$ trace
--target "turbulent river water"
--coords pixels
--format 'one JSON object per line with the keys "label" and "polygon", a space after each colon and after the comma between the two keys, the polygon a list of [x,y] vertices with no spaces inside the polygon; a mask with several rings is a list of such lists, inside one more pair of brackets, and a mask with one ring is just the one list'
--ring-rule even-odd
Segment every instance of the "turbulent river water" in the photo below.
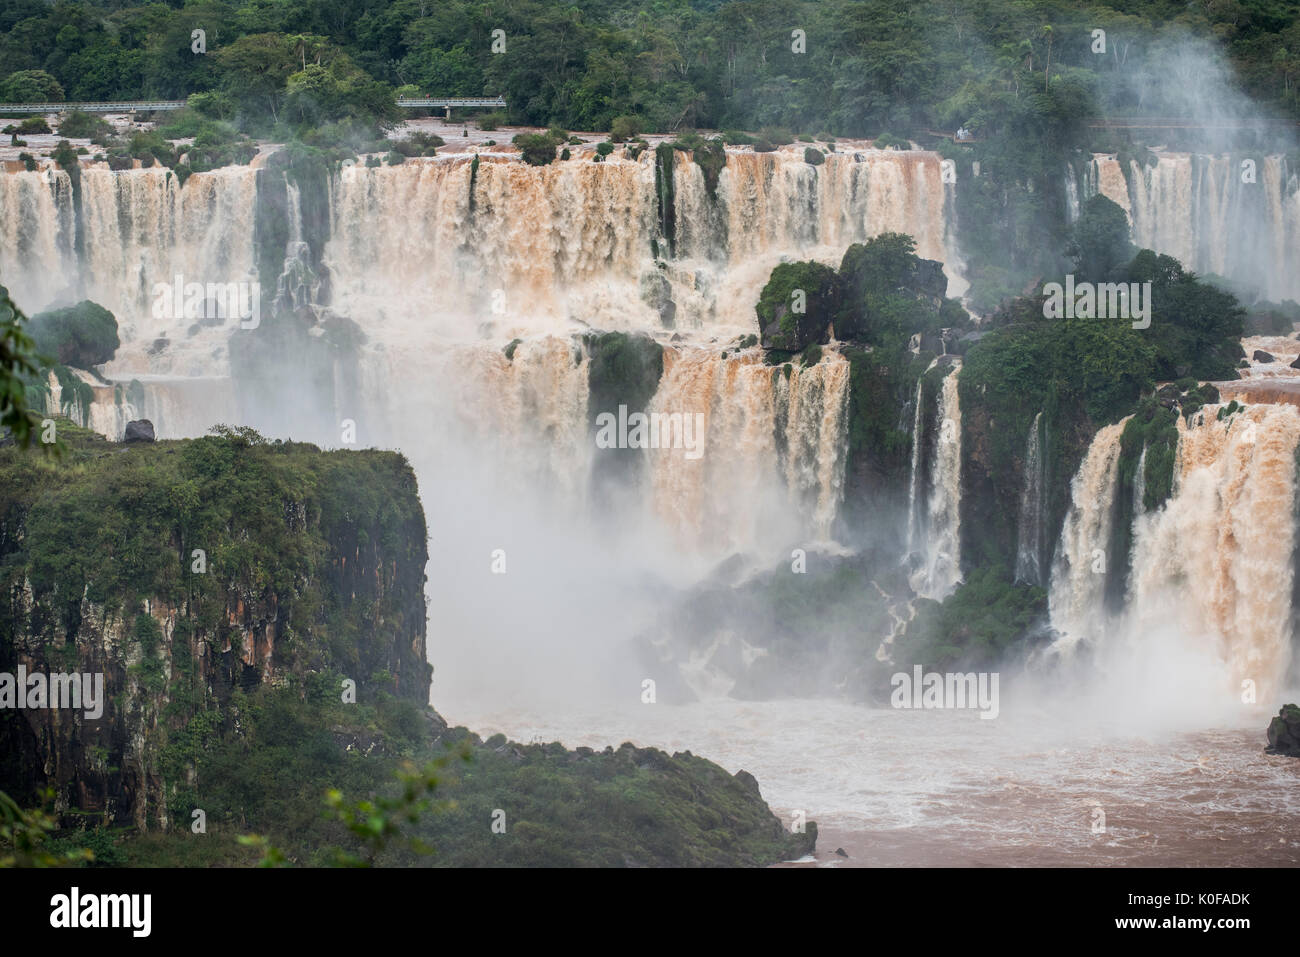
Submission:
{"label": "turbulent river water", "polygon": [[1300,808],[1300,769],[1294,759],[1264,755],[1260,728],[1268,721],[1265,709],[1252,709],[1194,732],[1159,729],[1138,733],[1121,721],[1062,722],[1062,702],[1024,703],[987,722],[972,712],[875,709],[822,700],[744,702],[722,700],[686,706],[630,704],[556,712],[457,701],[453,693],[439,702],[448,717],[485,733],[501,731],[518,740],[563,741],[567,746],[616,747],[624,741],[692,752],[755,775],[767,800],[790,826],[799,810],[820,826],[815,862],[822,866],[959,866],[1004,865],[1260,866],[1300,864],[1300,837],[1292,821]]}

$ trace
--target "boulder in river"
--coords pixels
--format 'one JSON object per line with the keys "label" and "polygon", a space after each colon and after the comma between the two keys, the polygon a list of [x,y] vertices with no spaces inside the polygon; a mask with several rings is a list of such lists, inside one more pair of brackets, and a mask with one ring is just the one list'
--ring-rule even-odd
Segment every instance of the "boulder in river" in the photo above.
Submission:
{"label": "boulder in river", "polygon": [[1252,357],[1255,362],[1268,363],[1272,363],[1276,361],[1275,357],[1265,351],[1257,349],[1253,353]]}
{"label": "boulder in river", "polygon": [[1267,731],[1269,753],[1300,757],[1300,707],[1295,704],[1287,704],[1280,709],[1278,715],[1273,717]]}
{"label": "boulder in river", "polygon": [[129,421],[126,426],[123,438],[123,442],[155,442],[154,426],[149,419]]}

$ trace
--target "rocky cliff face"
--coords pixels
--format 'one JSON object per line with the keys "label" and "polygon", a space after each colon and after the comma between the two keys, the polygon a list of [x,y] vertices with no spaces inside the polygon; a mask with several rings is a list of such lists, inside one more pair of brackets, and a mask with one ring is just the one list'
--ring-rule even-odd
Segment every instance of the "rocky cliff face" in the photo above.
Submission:
{"label": "rocky cliff face", "polygon": [[425,526],[411,467],[396,453],[324,453],[312,446],[266,442],[246,430],[187,442],[123,445],[108,443],[68,426],[59,429],[68,449],[58,460],[9,447],[0,452],[0,673],[103,675],[102,715],[71,707],[5,707],[0,713],[0,788],[23,800],[46,786],[55,789],[57,810],[67,815],[91,814],[109,823],[164,830],[172,824],[169,801],[195,777],[189,746],[196,735],[241,723],[235,693],[266,685],[298,690],[325,681],[341,696],[344,678],[355,682],[358,696],[375,687],[423,706],[432,672],[425,660]]}

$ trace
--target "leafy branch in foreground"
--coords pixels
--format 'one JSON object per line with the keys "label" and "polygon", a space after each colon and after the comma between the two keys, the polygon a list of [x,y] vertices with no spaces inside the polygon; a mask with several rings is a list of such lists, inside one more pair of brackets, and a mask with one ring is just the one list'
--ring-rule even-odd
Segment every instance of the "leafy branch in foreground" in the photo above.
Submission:
{"label": "leafy branch in foreground", "polygon": [[17,442],[26,447],[30,443],[32,431],[39,425],[38,415],[29,409],[26,402],[26,378],[37,374],[40,367],[33,340],[22,327],[27,318],[11,300],[7,289],[0,285],[0,430],[8,430]]}
{"label": "leafy branch in foreground", "polygon": [[[418,771],[409,761],[395,776],[402,786],[399,795],[347,802],[341,790],[331,789],[325,794],[325,803],[333,817],[359,839],[364,849],[362,856],[337,847],[325,849],[336,867],[372,867],[381,853],[399,841],[415,854],[432,854],[434,849],[415,835],[405,832],[403,825],[415,826],[424,812],[452,810],[457,805],[451,800],[435,800],[434,794],[441,780],[440,772],[456,757],[469,762],[472,750],[464,742],[458,750],[439,757]],[[238,838],[240,844],[261,849],[264,853],[257,866],[264,867],[288,866],[287,857],[263,835],[245,835]]]}
{"label": "leafy branch in foreground", "polygon": [[[34,867],[41,868],[56,867],[94,860],[94,853],[88,849],[80,848],[57,852],[47,847],[57,826],[56,818],[43,808],[24,810],[7,794],[0,792],[0,869],[18,867]],[[53,790],[47,789],[42,796],[47,806],[53,801]]]}

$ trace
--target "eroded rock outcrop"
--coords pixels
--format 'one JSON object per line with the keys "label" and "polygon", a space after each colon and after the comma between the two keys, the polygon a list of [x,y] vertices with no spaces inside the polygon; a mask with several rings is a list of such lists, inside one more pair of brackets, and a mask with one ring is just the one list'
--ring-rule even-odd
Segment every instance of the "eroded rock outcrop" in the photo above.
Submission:
{"label": "eroded rock outcrop", "polygon": [[1295,704],[1287,704],[1280,709],[1278,715],[1273,717],[1267,730],[1268,748],[1269,753],[1300,757],[1300,707]]}

